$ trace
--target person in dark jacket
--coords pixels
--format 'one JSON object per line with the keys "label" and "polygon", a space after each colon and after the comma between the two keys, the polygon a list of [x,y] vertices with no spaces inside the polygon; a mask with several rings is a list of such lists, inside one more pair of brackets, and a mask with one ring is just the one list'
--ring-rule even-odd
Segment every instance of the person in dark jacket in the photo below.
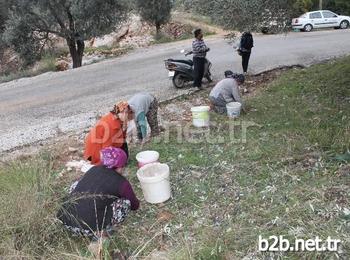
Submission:
{"label": "person in dark jacket", "polygon": [[195,39],[192,44],[193,61],[194,71],[194,81],[193,86],[202,89],[202,80],[205,72],[206,60],[206,55],[209,50],[210,50],[206,45],[203,40],[203,34],[201,29],[196,29],[194,32]]}
{"label": "person in dark jacket", "polygon": [[243,73],[246,74],[247,74],[249,62],[251,54],[251,51],[254,46],[254,42],[252,34],[249,32],[244,32],[241,37],[239,45],[238,52],[242,57],[242,65]]}
{"label": "person in dark jacket", "polygon": [[129,181],[121,174],[127,161],[127,155],[121,148],[109,147],[103,149],[101,152],[102,165],[92,167],[81,179],[72,185],[70,193],[68,197],[57,215],[58,219],[63,223],[65,227],[75,235],[82,235],[90,237],[96,237],[103,236],[104,232],[111,230],[113,226],[123,221],[131,210],[137,210],[139,207],[139,201],[135,195]]}

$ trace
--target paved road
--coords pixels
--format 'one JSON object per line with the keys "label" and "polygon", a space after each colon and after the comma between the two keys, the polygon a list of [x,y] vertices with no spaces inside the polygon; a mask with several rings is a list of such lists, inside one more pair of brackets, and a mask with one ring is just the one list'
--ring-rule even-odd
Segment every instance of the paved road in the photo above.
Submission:
{"label": "paved road", "polygon": [[[51,137],[59,132],[66,132],[85,128],[91,125],[98,113],[105,113],[117,100],[124,99],[141,90],[146,90],[155,94],[162,100],[176,95],[182,92],[173,88],[167,77],[167,72],[164,67],[163,60],[170,57],[181,58],[179,50],[190,47],[191,41],[183,41],[136,50],[126,56],[101,62],[74,70],[69,71],[44,74],[36,77],[22,79],[0,85],[0,152],[5,151]],[[350,30],[332,30],[328,31],[316,31],[309,33],[291,33],[287,35],[261,36],[255,36],[255,47],[251,58],[250,71],[256,73],[280,66],[300,64],[305,66],[327,59],[342,56],[350,53]],[[225,69],[240,71],[239,56],[233,53],[232,47],[221,37],[216,36],[206,40],[211,49],[209,57],[213,64],[214,78],[219,79]]]}

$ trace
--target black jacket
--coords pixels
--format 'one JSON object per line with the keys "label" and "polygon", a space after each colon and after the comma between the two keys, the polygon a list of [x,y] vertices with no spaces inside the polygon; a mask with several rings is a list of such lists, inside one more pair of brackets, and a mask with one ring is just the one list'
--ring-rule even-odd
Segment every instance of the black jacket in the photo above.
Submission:
{"label": "black jacket", "polygon": [[104,229],[106,226],[111,224],[111,219],[113,215],[111,204],[118,199],[122,198],[130,200],[132,210],[136,210],[139,206],[139,202],[134,193],[129,182],[122,176],[113,170],[109,169],[104,166],[95,166],[88,171],[79,182],[74,190],[67,199],[63,206],[58,213],[58,218],[65,224],[72,227],[78,227],[83,229],[95,231]]}

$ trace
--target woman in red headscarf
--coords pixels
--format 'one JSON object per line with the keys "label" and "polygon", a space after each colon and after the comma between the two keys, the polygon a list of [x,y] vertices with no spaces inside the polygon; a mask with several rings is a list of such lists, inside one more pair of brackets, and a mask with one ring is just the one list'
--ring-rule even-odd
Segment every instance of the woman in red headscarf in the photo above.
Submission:
{"label": "woman in red headscarf", "polygon": [[92,164],[96,165],[100,165],[100,152],[103,148],[110,147],[122,148],[128,156],[128,147],[126,142],[126,138],[127,122],[133,118],[133,114],[127,102],[123,101],[115,105],[113,110],[109,113],[101,118],[98,122],[95,127],[91,129],[85,140],[85,146],[84,159],[91,161]]}

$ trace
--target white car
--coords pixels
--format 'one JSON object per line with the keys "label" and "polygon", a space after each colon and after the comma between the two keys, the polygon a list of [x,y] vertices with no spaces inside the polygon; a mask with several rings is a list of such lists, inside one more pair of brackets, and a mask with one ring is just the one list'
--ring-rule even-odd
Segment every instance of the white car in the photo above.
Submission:
{"label": "white car", "polygon": [[303,31],[309,32],[317,28],[332,28],[340,29],[338,28],[344,29],[348,29],[350,22],[350,17],[346,16],[338,15],[328,10],[320,10],[306,13],[302,15],[298,18],[294,18],[292,21],[292,29],[299,29]]}

